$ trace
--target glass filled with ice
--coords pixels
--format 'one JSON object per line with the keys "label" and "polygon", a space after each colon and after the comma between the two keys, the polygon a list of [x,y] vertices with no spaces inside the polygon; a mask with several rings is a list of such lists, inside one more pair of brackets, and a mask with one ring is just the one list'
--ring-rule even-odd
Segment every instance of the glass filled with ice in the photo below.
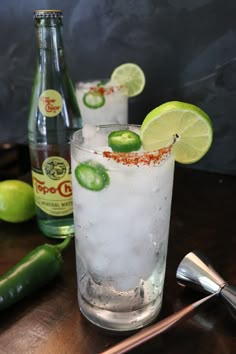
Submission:
{"label": "glass filled with ice", "polygon": [[128,120],[128,97],[126,93],[126,89],[121,85],[115,83],[110,80],[93,80],[89,81],[81,81],[76,84],[76,94],[81,114],[84,124],[91,124],[95,125],[106,124],[111,124],[115,123],[120,124],[127,124]]}
{"label": "glass filled with ice", "polygon": [[81,130],[74,133],[71,145],[73,200],[75,231],[77,276],[78,286],[78,299],[80,308],[85,317],[95,324],[105,329],[117,331],[128,331],[140,328],[153,321],[160,311],[162,302],[166,263],[173,182],[174,168],[174,158],[172,154],[172,145],[153,152],[144,152],[139,140],[139,126],[129,125],[107,125],[105,126],[86,126]]}

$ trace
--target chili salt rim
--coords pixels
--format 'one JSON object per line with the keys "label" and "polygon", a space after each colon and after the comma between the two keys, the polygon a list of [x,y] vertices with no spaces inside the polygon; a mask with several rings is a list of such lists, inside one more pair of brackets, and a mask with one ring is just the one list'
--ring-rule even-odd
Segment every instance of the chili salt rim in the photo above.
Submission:
{"label": "chili salt rim", "polygon": [[102,86],[93,86],[89,87],[88,92],[97,92],[101,94],[102,95],[108,96],[114,93],[119,92],[122,90],[122,86],[121,85],[117,86],[113,85],[107,87],[100,85]]}
{"label": "chili salt rim", "polygon": [[135,152],[127,153],[123,152],[121,153],[117,152],[105,151],[102,153],[103,157],[128,166],[133,165],[139,166],[140,165],[144,166],[155,165],[159,164],[167,159],[171,154],[171,152],[173,144],[172,143],[169,147],[165,147],[151,152]]}
{"label": "chili salt rim", "polygon": [[[99,80],[97,79],[92,79],[84,81],[86,80],[79,81],[76,85],[76,89],[86,91],[86,93],[90,92],[94,92],[94,91],[99,93],[102,95],[108,96],[115,93],[119,92],[123,94],[124,95],[123,89],[124,91],[125,89],[124,85],[121,85],[108,79],[103,79]],[[102,83],[100,82],[105,82],[105,83],[100,85],[100,86],[93,85],[93,82]],[[107,83],[109,85],[106,87]],[[91,85],[88,84],[92,83],[91,84]]]}
{"label": "chili salt rim", "polygon": [[[160,164],[168,158],[171,154],[172,148],[177,138],[173,137],[172,143],[168,146],[161,148],[157,150],[149,151],[144,151],[122,152],[115,152],[107,150],[103,151],[98,149],[86,147],[76,141],[75,135],[79,134],[81,138],[83,138],[82,133],[82,129],[75,132],[72,138],[71,143],[72,144],[79,149],[86,152],[102,156],[108,160],[112,160],[120,164],[129,166],[134,165],[132,166],[137,166],[144,165],[142,166],[156,165]],[[102,127],[102,129],[107,128],[105,129],[116,130],[117,128],[122,129],[128,129],[132,128],[140,129],[141,125],[131,124],[108,124],[104,125],[97,125],[96,127],[98,132]]]}

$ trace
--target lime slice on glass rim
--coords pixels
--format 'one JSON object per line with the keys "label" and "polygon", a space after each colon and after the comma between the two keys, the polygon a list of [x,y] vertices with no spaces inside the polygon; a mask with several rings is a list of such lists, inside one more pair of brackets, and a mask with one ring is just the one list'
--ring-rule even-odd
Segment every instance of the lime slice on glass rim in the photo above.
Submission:
{"label": "lime slice on glass rim", "polygon": [[131,97],[137,96],[139,94],[143,91],[145,84],[145,76],[143,71],[137,64],[131,63],[125,63],[121,65],[114,69],[111,76],[111,80],[113,81],[124,88],[123,91],[124,95]]}
{"label": "lime slice on glass rim", "polygon": [[141,141],[139,135],[129,130],[117,130],[119,131],[114,131],[109,134],[108,139],[108,144],[112,149],[115,152],[130,152],[139,150],[141,146]]}
{"label": "lime slice on glass rim", "polygon": [[96,109],[102,107],[105,103],[105,99],[104,95],[97,91],[90,91],[86,93],[85,93],[83,97],[83,102],[85,106],[89,108]]}
{"label": "lime slice on glass rim", "polygon": [[141,126],[140,135],[143,146],[146,151],[156,150],[171,145],[175,139],[173,146],[173,153],[177,162],[184,164],[189,164],[199,161],[207,152],[212,144],[213,136],[213,130],[211,121],[208,115],[198,107],[192,104],[176,101],[170,101],[159,106],[150,112],[145,118]]}
{"label": "lime slice on glass rim", "polygon": [[79,164],[75,169],[74,173],[77,180],[80,185],[85,188],[92,191],[100,191],[106,187],[108,186],[110,181],[109,176],[104,166],[103,165],[92,160],[88,160]]}

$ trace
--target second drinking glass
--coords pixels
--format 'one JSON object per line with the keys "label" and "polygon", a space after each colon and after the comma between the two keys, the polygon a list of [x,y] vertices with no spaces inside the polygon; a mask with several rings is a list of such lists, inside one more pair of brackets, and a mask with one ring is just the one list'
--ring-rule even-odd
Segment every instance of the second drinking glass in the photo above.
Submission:
{"label": "second drinking glass", "polygon": [[98,124],[126,124],[128,121],[128,97],[125,93],[125,88],[108,80],[94,80],[96,81],[85,82],[81,82],[77,83],[76,88],[76,94],[82,117],[84,126],[86,124],[100,125]]}

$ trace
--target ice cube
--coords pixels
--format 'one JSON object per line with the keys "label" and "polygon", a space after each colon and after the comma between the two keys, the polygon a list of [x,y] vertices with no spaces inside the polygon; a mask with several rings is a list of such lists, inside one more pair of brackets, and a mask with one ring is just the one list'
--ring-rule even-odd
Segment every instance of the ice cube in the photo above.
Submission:
{"label": "ice cube", "polygon": [[93,138],[96,135],[97,131],[97,127],[93,125],[87,124],[86,123],[83,127],[83,136],[85,140]]}

